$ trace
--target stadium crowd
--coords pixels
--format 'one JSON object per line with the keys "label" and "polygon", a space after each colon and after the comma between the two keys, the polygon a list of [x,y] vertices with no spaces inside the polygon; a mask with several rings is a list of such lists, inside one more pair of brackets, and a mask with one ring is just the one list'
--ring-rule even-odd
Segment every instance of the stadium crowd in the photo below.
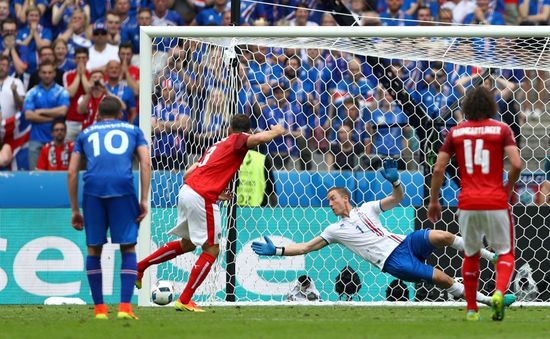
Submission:
{"label": "stadium crowd", "polygon": [[[287,49],[248,45],[239,47],[238,112],[250,115],[257,130],[278,123],[285,125],[288,134],[271,142],[262,151],[269,155],[276,169],[317,170],[322,163],[335,170],[377,169],[385,157],[400,158],[399,169],[408,167],[403,154],[416,152],[428,126],[436,126],[440,135],[463,118],[457,104],[468,87],[480,82],[491,88],[498,102],[500,118],[511,126],[519,142],[519,126],[530,116],[539,117],[549,96],[544,87],[546,73],[488,69],[437,62],[376,59],[324,49]],[[76,135],[94,122],[99,102],[108,94],[120,99],[124,113],[121,119],[139,124],[139,26],[230,25],[229,0],[89,0],[0,0],[0,115],[2,122],[0,133],[0,165],[2,170],[65,170]],[[153,167],[163,169],[184,169],[209,146],[223,137],[229,123],[231,90],[230,77],[231,68],[224,64],[224,49],[190,40],[158,38],[154,40],[154,83],[152,117],[153,141],[152,145]],[[418,2],[414,0],[346,0],[346,4],[358,23],[371,26],[475,24],[486,25],[546,25],[550,16],[550,0],[459,0]],[[331,26],[337,23],[319,1],[273,0],[272,4],[241,0],[241,25]],[[391,86],[381,78],[396,77]],[[526,101],[526,95],[539,98]],[[396,80],[402,90],[395,91]],[[494,48],[487,43],[482,48]]]}

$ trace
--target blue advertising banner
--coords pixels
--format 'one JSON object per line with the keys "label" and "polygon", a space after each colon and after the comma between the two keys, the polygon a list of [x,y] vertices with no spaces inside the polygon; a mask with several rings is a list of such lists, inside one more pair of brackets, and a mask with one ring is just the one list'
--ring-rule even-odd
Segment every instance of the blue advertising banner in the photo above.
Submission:
{"label": "blue advertising banner", "polygon": [[[328,246],[322,250],[305,256],[268,258],[255,255],[250,248],[251,242],[261,238],[263,234],[269,234],[277,245],[306,241],[319,234],[325,226],[336,220],[329,208],[243,208],[238,210],[238,250],[236,258],[236,296],[238,301],[257,300],[283,300],[299,275],[306,274],[312,278],[323,300],[338,300],[338,295],[334,291],[335,278],[343,267],[349,264],[359,272],[363,285],[358,297],[364,301],[382,300],[385,289],[392,279],[339,245]],[[88,303],[92,303],[85,271],[86,246],[84,233],[76,231],[70,225],[71,214],[69,209],[0,209],[0,304],[42,304],[49,296],[78,297]],[[107,244],[104,248],[102,259],[103,277],[103,289],[106,303],[118,303],[120,287],[119,269],[120,265],[120,254],[117,245]],[[174,260],[151,268],[151,272],[159,279],[174,281],[178,294],[182,290],[197,253],[180,256]],[[225,296],[225,259],[220,256],[221,263],[215,267],[199,291],[198,301],[214,296],[221,301]],[[176,214],[174,209],[158,209],[152,211],[153,223],[152,235],[153,249],[167,241],[175,239],[166,235],[166,230],[172,227]],[[415,212],[413,208],[397,208],[383,215],[383,221],[390,231],[405,234],[414,230],[414,218]],[[225,247],[225,238],[219,243]]]}
{"label": "blue advertising banner", "polygon": [[[338,297],[334,289],[336,277],[346,265],[352,266],[360,275],[363,285],[356,300],[369,301],[380,301],[384,299],[386,288],[393,279],[340,245],[330,245],[319,251],[304,256],[286,257],[259,257],[251,250],[251,242],[263,239],[263,235],[269,235],[276,245],[282,246],[295,242],[307,241],[320,234],[323,229],[337,219],[329,208],[299,208],[239,208],[237,212],[237,221],[238,237],[236,261],[236,300],[241,301],[259,300],[268,301],[273,300],[277,301],[286,300],[286,295],[294,285],[299,275],[306,274],[313,280],[323,300],[337,301]],[[193,255],[186,255],[152,268],[153,280],[168,280],[175,281],[176,290],[181,292],[188,277],[188,273],[197,258]],[[398,207],[382,215],[382,222],[391,231],[398,234],[408,234],[414,230],[415,209],[411,207]],[[215,294],[217,300],[225,300],[225,258],[220,256],[221,264],[214,268],[203,285],[197,292],[198,296],[197,300],[205,300]],[[176,210],[158,209],[153,212],[153,219],[160,223],[152,227],[153,248],[156,248],[166,241],[175,240],[164,233],[175,223]],[[225,234],[219,244],[225,247]]]}

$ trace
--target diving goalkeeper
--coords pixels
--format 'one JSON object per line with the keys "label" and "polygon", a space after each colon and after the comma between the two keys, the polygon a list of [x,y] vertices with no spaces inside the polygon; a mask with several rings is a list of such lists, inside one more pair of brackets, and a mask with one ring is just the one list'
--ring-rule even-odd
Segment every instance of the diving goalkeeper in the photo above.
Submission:
{"label": "diving goalkeeper", "polygon": [[[350,193],[346,188],[340,187],[331,188],[327,194],[329,205],[335,215],[341,217],[340,221],[330,225],[318,236],[307,242],[294,244],[284,247],[276,247],[268,236],[264,236],[266,242],[252,242],[252,248],[256,254],[270,256],[294,256],[316,251],[332,243],[338,243],[343,245],[383,271],[397,278],[410,282],[429,282],[448,291],[454,298],[464,298],[464,286],[442,271],[424,262],[436,248],[450,246],[460,251],[464,250],[462,238],[445,231],[424,229],[415,231],[406,236],[391,233],[382,226],[380,219],[380,214],[395,207],[402,201],[404,194],[399,178],[396,161],[392,159],[385,159],[381,175],[393,185],[392,194],[378,201],[372,201],[355,208],[350,204]],[[490,306],[492,298],[477,291],[477,301]],[[482,248],[481,256],[489,261],[493,261],[494,253]],[[514,302],[516,298],[513,294],[507,294],[504,302],[507,307]]]}

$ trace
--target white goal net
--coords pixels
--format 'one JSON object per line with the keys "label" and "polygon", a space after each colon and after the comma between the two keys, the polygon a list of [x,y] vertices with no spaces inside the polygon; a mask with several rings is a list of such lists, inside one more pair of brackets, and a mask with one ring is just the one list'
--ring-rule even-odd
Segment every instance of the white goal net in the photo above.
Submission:
{"label": "white goal net", "polygon": [[[454,162],[447,173],[442,195],[443,220],[434,225],[427,220],[426,213],[431,166],[448,130],[463,119],[459,106],[464,92],[472,86],[487,86],[494,94],[500,108],[496,118],[511,125],[526,165],[511,202],[517,242],[516,269],[511,286],[520,301],[547,302],[550,298],[550,231],[548,199],[545,195],[549,149],[548,81],[550,68],[549,28],[481,27],[431,27],[405,32],[390,28],[345,28],[315,29],[285,27],[203,28],[142,27],[140,125],[151,139],[153,172],[150,219],[140,229],[140,259],[174,238],[166,234],[177,220],[177,197],[185,168],[197,160],[208,146],[226,136],[230,116],[239,112],[250,116],[255,129],[261,130],[274,123],[282,123],[289,132],[246,158],[238,182],[236,202],[222,204],[223,229],[220,257],[194,299],[204,301],[282,302],[291,299],[299,277],[309,276],[321,301],[350,300],[368,302],[389,301],[450,301],[449,295],[427,283],[400,283],[337,244],[301,257],[257,257],[249,245],[266,234],[278,245],[306,241],[320,234],[325,227],[337,220],[326,202],[327,189],[340,185],[350,190],[355,205],[387,196],[392,188],[378,172],[382,159],[396,158],[406,196],[400,206],[382,214],[383,223],[389,231],[404,235],[421,228],[443,229],[457,234],[456,210],[459,180]],[[199,252],[187,254],[148,269],[139,301],[143,306],[149,303],[149,284],[159,280],[171,280],[180,294]],[[460,279],[462,255],[451,248],[435,251],[427,262]],[[482,260],[480,290],[491,294],[494,288],[494,265]],[[347,285],[348,293],[339,293],[339,281],[346,266],[358,273]]]}

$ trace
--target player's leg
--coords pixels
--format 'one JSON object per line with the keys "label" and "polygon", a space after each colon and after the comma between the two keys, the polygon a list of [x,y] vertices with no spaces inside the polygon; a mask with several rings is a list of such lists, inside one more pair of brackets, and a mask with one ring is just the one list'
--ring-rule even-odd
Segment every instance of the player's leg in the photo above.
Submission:
{"label": "player's leg", "polygon": [[86,237],[87,249],[86,267],[87,277],[95,307],[95,319],[108,319],[108,310],[103,300],[102,281],[102,274],[101,259],[102,247],[107,241],[106,233],[107,231],[107,217],[105,207],[102,199],[97,197],[91,196],[84,194],[82,203]]}
{"label": "player's leg", "polygon": [[[429,233],[429,239],[431,244],[435,247],[440,248],[444,247],[449,246],[459,251],[464,252],[464,241],[462,237],[458,236],[446,231],[436,230],[431,230]],[[495,260],[495,254],[492,252],[482,248],[480,252],[482,258],[494,262]]]}
{"label": "player's leg", "polygon": [[137,320],[138,318],[133,312],[131,304],[131,300],[134,289],[134,282],[136,281],[137,269],[137,262],[135,250],[135,245],[131,244],[121,244],[120,247],[122,260],[120,273],[121,289],[120,302],[117,317],[119,319],[130,319]]}
{"label": "player's leg", "polygon": [[200,196],[195,200],[197,204],[191,203],[190,213],[188,215],[190,240],[196,245],[201,245],[203,251],[195,263],[190,273],[190,276],[185,288],[175,305],[177,310],[185,310],[199,312],[204,312],[191,299],[197,289],[202,283],[207,276],[219,253],[219,239],[221,235],[221,218],[218,205],[212,202],[205,202]]}
{"label": "player's leg", "polygon": [[138,319],[132,311],[131,300],[133,294],[137,273],[137,262],[135,248],[137,242],[138,232],[138,227],[136,219],[140,212],[139,204],[135,195],[126,195],[128,196],[115,197],[106,199],[108,220],[111,238],[112,243],[120,244],[121,256],[121,263],[120,276],[121,288],[120,303],[117,316],[118,319]]}
{"label": "player's leg", "polygon": [[151,254],[139,262],[137,266],[138,270],[137,278],[135,283],[137,288],[140,289],[141,287],[141,282],[144,272],[148,267],[162,263],[172,259],[182,254],[193,251],[196,247],[189,239],[182,238],[182,239],[174,241],[168,242]]}
{"label": "player's leg", "polygon": [[513,273],[515,264],[514,247],[514,232],[510,210],[498,210],[496,211],[486,211],[488,221],[486,231],[486,237],[489,244],[494,249],[498,256],[496,267],[496,289],[493,298],[493,320],[503,320],[504,316],[504,296],[509,286],[511,277]]}
{"label": "player's leg", "polygon": [[143,272],[149,267],[172,259],[180,255],[194,250],[197,247],[190,241],[189,228],[189,217],[193,220],[197,218],[197,212],[193,211],[199,206],[203,206],[204,200],[187,185],[183,185],[178,194],[177,221],[176,225],[168,233],[178,236],[181,240],[172,241],[165,244],[147,257],[142,260],[138,263],[138,274],[136,282],[136,287],[140,290]]}
{"label": "player's leg", "polygon": [[206,244],[202,246],[203,251],[193,266],[192,270],[191,270],[189,279],[185,287],[176,304],[176,309],[198,312],[202,312],[204,311],[200,308],[191,300],[196,290],[204,281],[211,269],[219,253],[219,248],[218,244],[212,245]]}
{"label": "player's leg", "polygon": [[102,286],[102,274],[101,261],[102,245],[98,246],[88,246],[86,265],[87,276],[94,304],[95,314],[95,319],[104,320],[108,319],[108,307],[104,304]]}
{"label": "player's leg", "polygon": [[483,246],[482,240],[483,238],[483,229],[484,219],[480,216],[478,211],[471,211],[459,210],[458,217],[460,232],[464,239],[464,257],[462,269],[462,275],[465,289],[464,293],[467,304],[467,311],[473,311],[478,312],[476,298],[480,269],[480,265],[479,261],[480,255],[480,250]]}

